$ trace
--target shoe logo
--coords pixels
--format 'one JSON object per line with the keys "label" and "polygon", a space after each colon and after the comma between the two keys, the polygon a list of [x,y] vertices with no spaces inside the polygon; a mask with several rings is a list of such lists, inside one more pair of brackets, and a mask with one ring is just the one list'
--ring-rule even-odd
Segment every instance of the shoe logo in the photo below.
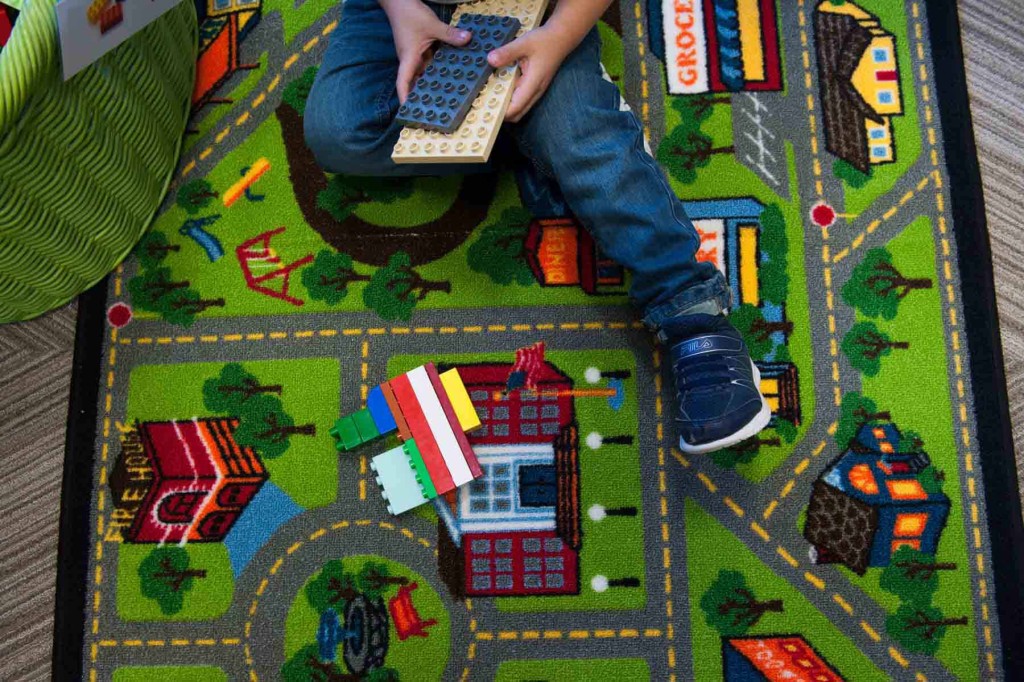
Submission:
{"label": "shoe logo", "polygon": [[674,353],[677,359],[684,359],[692,356],[715,352],[735,352],[740,349],[734,340],[728,337],[720,336],[702,336],[682,342],[674,348]]}

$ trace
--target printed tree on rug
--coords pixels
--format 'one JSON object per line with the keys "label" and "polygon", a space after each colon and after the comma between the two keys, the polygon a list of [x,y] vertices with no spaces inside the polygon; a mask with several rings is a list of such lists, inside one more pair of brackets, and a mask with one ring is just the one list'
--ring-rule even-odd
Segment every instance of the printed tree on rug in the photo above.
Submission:
{"label": "printed tree on rug", "polygon": [[699,601],[708,624],[724,636],[740,636],[759,623],[767,613],[782,613],[784,609],[782,599],[759,600],[741,572],[730,570],[721,570],[715,580]]}
{"label": "printed tree on rug", "polygon": [[324,250],[318,253],[312,265],[302,271],[302,282],[308,291],[311,299],[324,302],[330,305],[336,305],[346,298],[349,292],[349,286],[356,282],[370,282],[371,276],[357,273],[354,267],[353,259],[347,254]]}
{"label": "printed tree on rug", "polygon": [[841,452],[851,448],[854,439],[862,426],[877,422],[890,422],[892,418],[890,411],[879,411],[874,401],[856,392],[844,394],[840,408],[840,417],[835,435],[835,441]]}
{"label": "printed tree on rug", "polygon": [[138,309],[156,313],[169,323],[187,327],[194,323],[196,316],[214,307],[223,307],[227,304],[224,298],[204,299],[200,293],[192,288],[192,283],[187,280],[174,280],[170,269],[163,266],[145,270],[128,281],[128,289],[134,306]]}
{"label": "printed tree on rug", "polygon": [[845,301],[865,316],[891,320],[896,317],[901,303],[912,291],[932,288],[933,282],[928,278],[913,278],[905,276],[893,264],[892,254],[886,249],[878,248],[868,252],[863,261],[855,268],[850,280],[843,286],[842,295]]}
{"label": "printed tree on rug", "polygon": [[910,346],[909,342],[903,341],[895,341],[871,322],[861,322],[854,325],[845,336],[842,343],[842,349],[853,366],[865,375],[870,377],[877,376],[881,369],[881,359],[896,350],[907,350]]}
{"label": "printed tree on rug", "polygon": [[912,602],[901,605],[898,610],[887,618],[886,623],[887,632],[910,651],[932,655],[937,651],[949,627],[969,625],[967,616],[950,618],[945,616],[938,608],[925,604],[917,604]]}
{"label": "printed tree on rug", "polygon": [[480,236],[470,247],[468,253],[468,264],[472,270],[488,275],[495,282],[502,285],[517,284],[528,287],[536,282],[526,258],[525,240],[532,217],[528,211],[519,207],[513,207],[504,210],[497,222],[486,225],[482,230]]}
{"label": "printed tree on rug", "polygon": [[748,304],[743,304],[734,309],[730,314],[729,319],[736,328],[743,336],[752,357],[756,360],[762,360],[771,352],[775,345],[772,338],[774,334],[781,333],[787,337],[793,332],[793,323],[789,321],[771,322],[765,319],[764,312],[758,307]]}
{"label": "printed tree on rug", "polygon": [[683,184],[693,184],[697,179],[697,170],[707,166],[713,157],[720,154],[731,154],[736,150],[732,145],[715,147],[713,139],[702,130],[702,125],[710,118],[715,104],[731,104],[731,100],[728,96],[716,97],[709,95],[697,95],[693,96],[672,98],[671,107],[680,113],[681,121],[663,140],[658,151],[658,160],[664,164],[672,176]]}
{"label": "printed tree on rug", "polygon": [[391,256],[386,266],[376,271],[363,293],[364,303],[387,320],[408,320],[417,304],[433,292],[451,293],[451,285],[450,281],[430,281],[425,279],[412,267],[409,255],[402,251]]}
{"label": "printed tree on rug", "polygon": [[176,546],[156,547],[139,565],[138,572],[141,583],[142,594],[146,597],[155,600],[165,615],[172,615],[182,610],[185,596],[193,587],[195,580],[206,578],[206,570],[190,566],[190,556],[184,548]]}
{"label": "printed tree on rug", "polygon": [[775,431],[774,436],[767,430],[756,436],[731,447],[713,452],[709,455],[714,462],[724,468],[733,468],[737,465],[752,462],[760,452],[761,447],[778,447],[784,443],[793,443],[799,431],[795,424],[785,419],[777,418],[772,426]]}
{"label": "printed tree on rug", "polygon": [[951,562],[938,562],[934,556],[904,545],[893,556],[890,565],[885,568],[880,578],[881,588],[898,596],[903,602],[928,604],[939,586],[939,574],[943,571],[956,571],[957,565]]}
{"label": "printed tree on rug", "polygon": [[284,410],[283,404],[279,397],[284,389],[279,385],[265,385],[254,375],[246,371],[242,365],[233,363],[225,366],[218,377],[207,379],[204,383],[203,390],[204,406],[215,413],[239,417],[239,425],[234,434],[235,441],[240,445],[254,447],[264,458],[273,459],[285,454],[290,445],[290,439],[294,436],[316,436],[316,425],[312,423],[297,425],[293,417]]}

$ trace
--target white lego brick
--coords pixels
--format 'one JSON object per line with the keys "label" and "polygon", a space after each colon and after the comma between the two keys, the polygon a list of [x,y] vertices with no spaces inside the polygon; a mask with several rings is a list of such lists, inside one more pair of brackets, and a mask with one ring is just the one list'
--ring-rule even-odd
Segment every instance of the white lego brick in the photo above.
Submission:
{"label": "white lego brick", "polygon": [[474,480],[471,472],[445,413],[437,396],[425,368],[421,366],[407,373],[411,385],[451,476],[456,486],[460,486]]}

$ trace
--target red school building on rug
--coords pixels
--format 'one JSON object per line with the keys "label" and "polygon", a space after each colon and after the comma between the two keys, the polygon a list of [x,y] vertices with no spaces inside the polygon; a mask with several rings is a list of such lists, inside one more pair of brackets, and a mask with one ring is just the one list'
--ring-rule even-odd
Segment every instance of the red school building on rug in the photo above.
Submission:
{"label": "red school building on rug", "polygon": [[579,493],[578,433],[575,423],[571,380],[546,361],[536,373],[537,391],[504,392],[512,364],[461,365],[458,369],[481,419],[482,427],[468,436],[486,476],[450,494],[439,512],[439,568],[444,581],[454,597],[511,596],[575,594],[579,592],[579,552],[581,544]]}
{"label": "red school building on rug", "polygon": [[122,449],[109,480],[115,511],[107,530],[107,537],[118,533],[125,541],[139,543],[220,542],[269,477],[255,450],[237,445],[233,434],[239,423],[235,418],[209,418],[176,421],[140,423],[122,439]]}

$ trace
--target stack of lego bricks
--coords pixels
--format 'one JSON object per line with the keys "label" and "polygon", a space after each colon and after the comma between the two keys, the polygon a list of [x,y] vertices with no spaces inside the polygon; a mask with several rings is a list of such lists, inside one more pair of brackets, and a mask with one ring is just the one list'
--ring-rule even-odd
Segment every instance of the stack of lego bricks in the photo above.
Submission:
{"label": "stack of lego bricks", "polygon": [[431,362],[379,385],[368,393],[366,408],[338,420],[331,432],[336,439],[338,451],[350,451],[386,435],[397,433],[401,445],[373,458],[370,464],[390,513],[397,515],[426,503],[482,476],[482,471],[465,435],[482,425],[456,368],[440,374]]}

